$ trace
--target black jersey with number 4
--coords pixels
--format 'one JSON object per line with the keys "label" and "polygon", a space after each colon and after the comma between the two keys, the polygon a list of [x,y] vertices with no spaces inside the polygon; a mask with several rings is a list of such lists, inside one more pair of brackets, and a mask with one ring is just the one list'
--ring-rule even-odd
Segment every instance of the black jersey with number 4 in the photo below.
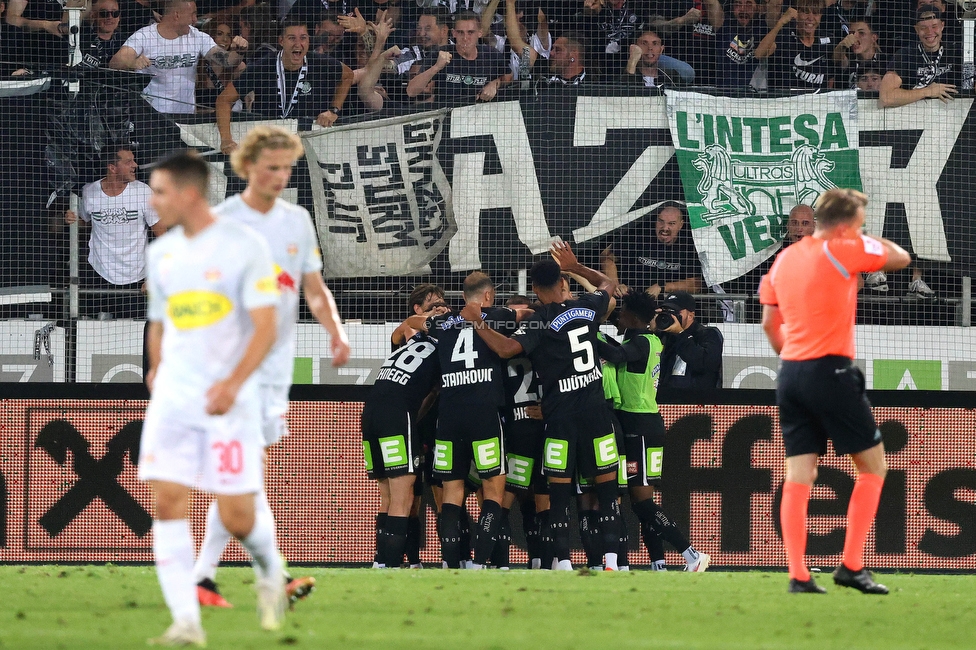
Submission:
{"label": "black jersey with number 4", "polygon": [[592,408],[602,408],[604,401],[601,366],[596,351],[597,335],[600,323],[609,306],[610,296],[606,291],[597,291],[563,303],[552,303],[538,307],[532,316],[524,320],[512,338],[520,343],[523,349],[532,361],[541,382],[543,391],[542,405],[544,417]]}
{"label": "black jersey with number 4", "polygon": [[413,415],[417,414],[423,401],[439,379],[439,360],[436,352],[438,341],[422,332],[420,332],[390,354],[382,365],[372,388],[367,398],[367,403],[391,409],[402,409]]}
{"label": "black jersey with number 4", "polygon": [[[457,315],[446,314],[428,319],[428,331],[438,339],[438,351],[441,373],[441,406],[460,402],[490,403],[500,408],[505,404],[503,365],[500,359],[477,334],[472,325]],[[517,329],[516,313],[509,308],[492,308],[484,311],[482,317],[488,327],[508,336]]]}

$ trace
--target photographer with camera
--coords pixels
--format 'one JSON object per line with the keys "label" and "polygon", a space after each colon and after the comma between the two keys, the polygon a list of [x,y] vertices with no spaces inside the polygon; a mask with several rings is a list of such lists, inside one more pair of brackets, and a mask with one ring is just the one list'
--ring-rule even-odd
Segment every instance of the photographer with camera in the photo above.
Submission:
{"label": "photographer with camera", "polygon": [[661,359],[661,377],[660,388],[665,389],[687,389],[696,390],[722,388],[722,351],[725,339],[718,329],[703,325],[695,319],[696,301],[692,295],[681,290],[666,294],[654,322],[654,329],[662,339],[664,346]]}

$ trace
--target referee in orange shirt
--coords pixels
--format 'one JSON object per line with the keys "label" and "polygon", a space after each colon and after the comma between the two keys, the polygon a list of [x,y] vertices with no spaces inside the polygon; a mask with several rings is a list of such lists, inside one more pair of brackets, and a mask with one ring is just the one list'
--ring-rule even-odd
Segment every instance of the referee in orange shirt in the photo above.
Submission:
{"label": "referee in orange shirt", "polygon": [[859,273],[900,270],[910,263],[909,253],[888,240],[862,235],[867,197],[858,191],[835,188],[824,193],[815,204],[816,231],[781,252],[760,285],[760,301],[763,305],[762,326],[770,343],[782,360],[776,391],[787,461],[781,511],[783,538],[788,560],[791,593],[827,593],[815,583],[804,561],[807,537],[806,518],[810,493],[817,476],[818,457],[826,453],[828,437],[838,455],[850,454],[859,473],[848,506],[848,525],[841,564],[833,573],[834,583],[872,594],[888,594],[888,588],[875,582],[863,565],[863,546],[876,513],[887,469],[881,435],[866,399],[864,374],[852,363],[855,353],[855,315]]}

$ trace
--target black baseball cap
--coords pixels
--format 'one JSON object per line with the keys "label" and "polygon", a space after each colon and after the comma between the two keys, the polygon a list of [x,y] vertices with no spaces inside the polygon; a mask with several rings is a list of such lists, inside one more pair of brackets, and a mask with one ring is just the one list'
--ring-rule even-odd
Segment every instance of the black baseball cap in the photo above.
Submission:
{"label": "black baseball cap", "polygon": [[696,302],[694,298],[690,293],[682,291],[675,291],[665,295],[661,307],[677,310],[686,310],[690,312],[695,312],[696,308]]}
{"label": "black baseball cap", "polygon": [[916,23],[932,19],[943,20],[943,13],[937,6],[930,4],[926,4],[918,7],[916,14]]}

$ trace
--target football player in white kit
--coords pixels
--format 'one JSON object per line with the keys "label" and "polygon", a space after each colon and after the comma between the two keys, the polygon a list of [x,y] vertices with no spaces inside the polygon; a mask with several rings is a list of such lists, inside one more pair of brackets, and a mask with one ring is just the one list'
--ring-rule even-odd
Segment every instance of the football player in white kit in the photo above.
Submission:
{"label": "football player in white kit", "polygon": [[207,202],[208,166],[191,152],[178,152],[161,161],[151,175],[152,205],[168,232],[148,247],[148,370],[146,380],[152,396],[145,418],[139,461],[139,479],[150,483],[155,501],[153,549],[157,573],[173,623],[162,636],[149,642],[164,645],[205,645],[193,576],[193,542],[186,518],[190,487],[215,493],[223,527],[240,540],[251,556],[256,576],[260,623],[266,630],[279,628],[287,602],[282,578],[283,562],[276,544],[273,519],[255,508],[255,495],[261,491],[263,452],[258,379],[256,371],[274,344],[279,297],[269,247],[256,232],[236,222],[215,217]]}
{"label": "football player in white kit", "polygon": [[[287,185],[293,165],[304,152],[299,137],[279,127],[259,126],[251,130],[232,155],[232,165],[236,173],[249,183],[243,193],[230,198],[213,209],[221,218],[245,224],[258,232],[270,247],[280,294],[276,343],[258,371],[260,386],[264,444],[269,447],[287,433],[288,396],[292,381],[295,352],[295,332],[299,309],[299,286],[303,292],[311,312],[330,335],[333,366],[341,366],[349,359],[350,349],[332,294],[321,277],[322,263],[315,230],[307,211],[278,197]],[[207,519],[206,533],[195,568],[198,598],[202,605],[230,607],[220,594],[214,581],[218,563],[231,534],[223,526],[215,503],[211,503]],[[312,577],[287,580],[286,592],[292,602],[307,595],[315,585]],[[266,494],[263,490],[257,497],[256,508],[272,517]]]}

